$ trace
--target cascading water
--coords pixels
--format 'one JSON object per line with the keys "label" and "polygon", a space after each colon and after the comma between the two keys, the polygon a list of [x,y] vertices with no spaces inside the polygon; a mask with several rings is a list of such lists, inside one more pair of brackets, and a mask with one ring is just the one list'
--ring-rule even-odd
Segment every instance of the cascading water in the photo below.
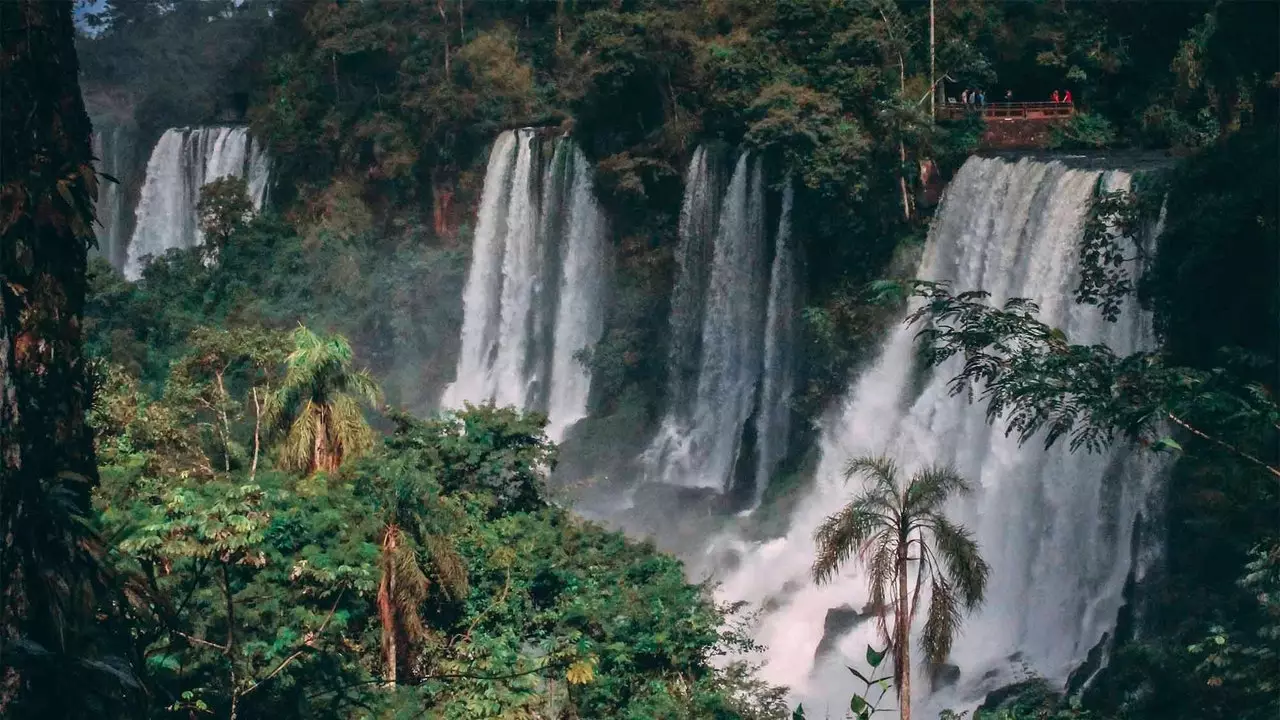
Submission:
{"label": "cascading water", "polygon": [[501,133],[491,151],[478,213],[472,260],[464,293],[464,320],[456,380],[446,389],[442,402],[445,407],[487,402],[548,412],[548,436],[558,440],[569,426],[586,415],[591,374],[577,356],[597,341],[603,328],[603,298],[608,270],[607,221],[594,196],[592,170],[581,150],[568,139],[558,140],[549,162],[541,162],[546,148],[534,129]]}
{"label": "cascading water", "polygon": [[586,416],[591,374],[577,356],[600,337],[604,319],[603,306],[604,282],[608,267],[608,259],[604,239],[607,235],[607,220],[594,198],[591,168],[581,150],[567,142],[560,147],[570,147],[571,179],[566,189],[568,199],[567,232],[562,236],[562,264],[556,314],[548,405],[549,436],[560,437],[566,428]]}
{"label": "cascading water", "polygon": [[[843,465],[853,456],[887,453],[908,473],[930,463],[952,463],[976,488],[974,496],[954,502],[948,513],[972,530],[992,571],[983,608],[965,619],[951,655],[952,677],[935,685],[927,675],[914,684],[916,699],[930,709],[973,707],[988,691],[1035,674],[1059,685],[1115,624],[1127,575],[1141,573],[1130,554],[1137,516],[1144,510],[1159,476],[1159,464],[1122,448],[1098,455],[1070,452],[1060,444],[1045,452],[1036,439],[1021,447],[999,427],[986,424],[984,410],[948,393],[960,359],[921,374],[914,365],[916,328],[902,326],[889,337],[877,362],[856,382],[834,422],[826,423],[816,486],[797,507],[787,536],[742,548],[740,562],[720,588],[723,598],[756,602],[766,609],[755,638],[768,647],[765,678],[787,686],[813,709],[847,706],[851,687],[845,664],[860,664],[867,644],[882,646],[866,607],[869,597],[865,576],[852,561],[831,584],[819,587],[808,577],[815,550],[812,534],[817,525],[858,490],[842,480]],[[1041,317],[1079,343],[1104,342],[1121,354],[1154,346],[1150,320],[1131,299],[1117,323],[1106,323],[1095,309],[1074,303],[1081,226],[1097,184],[1113,189],[1127,187],[1128,174],[1069,169],[1057,162],[973,158],[962,167],[942,200],[917,277],[950,282],[956,291],[985,288],[996,305],[1012,297],[1029,297],[1041,305]],[[830,610],[847,621],[834,637],[824,637],[832,627]],[[818,657],[819,644],[830,652]]]}
{"label": "cascading water", "polygon": [[677,251],[677,275],[671,321],[671,357],[667,415],[642,460],[648,480],[686,487],[728,490],[741,474],[739,467],[754,451],[755,463],[747,476],[758,499],[779,459],[785,454],[792,374],[791,346],[795,310],[796,270],[790,235],[790,213],[794,195],[789,185],[784,191],[772,265],[768,260],[762,164],[745,152],[740,155],[722,201],[714,154],[702,147],[696,149],[687,175]]}
{"label": "cascading water", "polygon": [[756,419],[756,464],[754,484],[755,500],[758,504],[778,463],[786,453],[790,422],[790,403],[794,382],[794,362],[793,347],[797,340],[795,318],[797,293],[795,252],[791,240],[791,217],[794,193],[789,181],[784,191],[769,284],[769,297],[766,315],[762,385]]}
{"label": "cascading water", "polygon": [[116,181],[100,178],[95,206],[96,215],[100,226],[97,230],[98,252],[114,266],[119,269],[124,265],[128,234],[128,213],[126,184],[130,180],[128,176],[133,168],[134,138],[136,130],[126,126],[104,122],[96,122],[92,142],[97,171],[113,177]]}
{"label": "cascading water", "polygon": [[269,159],[244,127],[171,128],[158,141],[147,164],[146,177],[135,212],[136,220],[124,267],[124,275],[133,281],[140,277],[148,257],[159,257],[170,249],[195,247],[202,241],[196,210],[201,187],[217,178],[233,176],[245,178],[254,207],[260,209],[264,203],[269,175]]}

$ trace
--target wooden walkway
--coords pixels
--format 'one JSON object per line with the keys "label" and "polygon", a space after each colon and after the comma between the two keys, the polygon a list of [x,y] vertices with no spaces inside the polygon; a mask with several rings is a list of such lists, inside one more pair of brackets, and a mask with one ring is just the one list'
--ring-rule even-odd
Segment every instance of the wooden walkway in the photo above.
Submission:
{"label": "wooden walkway", "polygon": [[949,103],[939,107],[939,117],[946,119],[960,119],[970,114],[977,114],[986,119],[1049,120],[1070,118],[1074,113],[1074,104],[1056,102],[998,103],[990,103],[982,106],[974,105],[967,106]]}

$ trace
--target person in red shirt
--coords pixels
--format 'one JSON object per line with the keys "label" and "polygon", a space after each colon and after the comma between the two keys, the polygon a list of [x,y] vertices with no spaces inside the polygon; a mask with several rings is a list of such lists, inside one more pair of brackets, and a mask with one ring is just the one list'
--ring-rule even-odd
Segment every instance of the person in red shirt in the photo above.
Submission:
{"label": "person in red shirt", "polygon": [[1051,95],[1051,101],[1054,103],[1060,103],[1060,95],[1058,90],[1054,90]]}
{"label": "person in red shirt", "polygon": [[1067,104],[1072,104],[1073,102],[1071,91],[1067,89],[1063,97],[1063,102]]}

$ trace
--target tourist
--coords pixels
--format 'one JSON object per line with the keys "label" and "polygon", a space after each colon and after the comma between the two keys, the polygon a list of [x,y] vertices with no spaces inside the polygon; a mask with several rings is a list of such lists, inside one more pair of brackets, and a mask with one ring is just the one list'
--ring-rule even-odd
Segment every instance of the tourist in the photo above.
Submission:
{"label": "tourist", "polygon": [[1051,95],[1051,101],[1054,103],[1060,103],[1060,96],[1059,91],[1055,89]]}
{"label": "tourist", "polygon": [[967,88],[962,91],[960,96],[961,104],[967,107],[969,103],[969,91]]}
{"label": "tourist", "polygon": [[1072,104],[1073,102],[1072,94],[1070,90],[1066,90],[1062,100],[1066,104]]}
{"label": "tourist", "polygon": [[985,98],[985,91],[978,89],[978,105],[984,108],[986,103]]}
{"label": "tourist", "polygon": [[1006,103],[1011,103],[1013,100],[1013,94],[1011,89],[1007,89],[1004,98]]}

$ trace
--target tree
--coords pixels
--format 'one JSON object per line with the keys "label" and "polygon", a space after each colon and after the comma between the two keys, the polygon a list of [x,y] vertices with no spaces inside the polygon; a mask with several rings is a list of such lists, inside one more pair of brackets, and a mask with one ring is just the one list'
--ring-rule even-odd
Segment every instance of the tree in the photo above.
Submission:
{"label": "tree", "polygon": [[212,418],[204,424],[213,430],[223,461],[222,472],[230,472],[237,444],[233,437],[233,421],[238,419],[246,403],[237,401],[228,386],[234,382],[248,385],[248,399],[253,409],[253,431],[249,478],[252,482],[255,477],[260,455],[263,414],[274,372],[283,358],[284,339],[276,332],[255,327],[238,328],[229,330],[199,327],[189,337],[190,351],[173,364],[165,390],[166,398],[197,409]]}
{"label": "tree", "polygon": [[229,176],[214,180],[201,188],[197,209],[200,228],[204,238],[204,245],[208,254],[214,255],[225,246],[232,235],[252,218],[254,207],[248,195],[246,180],[239,177]]}
{"label": "tree", "polygon": [[367,370],[353,370],[353,350],[342,336],[323,337],[300,325],[292,334],[294,349],[286,359],[286,371],[280,387],[268,400],[265,416],[267,426],[284,433],[280,462],[285,468],[307,473],[335,470],[347,456],[359,455],[372,447],[373,437],[360,406],[360,399],[374,406],[381,402],[381,391]]}
{"label": "tree", "polygon": [[393,686],[409,667],[415,647],[428,638],[428,630],[422,616],[422,604],[427,601],[432,582],[429,572],[445,595],[455,600],[465,599],[469,590],[467,568],[450,538],[448,520],[459,520],[462,514],[455,504],[441,496],[439,487],[407,462],[396,462],[379,472],[374,482],[378,489],[375,500],[381,513],[379,575],[377,603],[381,634],[385,680]]}
{"label": "tree", "polygon": [[[816,582],[825,584],[855,552],[870,577],[871,605],[878,614],[880,629],[895,660],[895,681],[902,720],[910,719],[910,628],[918,610],[921,590],[928,580],[930,595],[928,614],[921,641],[928,660],[939,664],[947,658],[963,612],[975,609],[983,601],[989,569],[969,531],[943,515],[943,506],[950,497],[970,493],[970,484],[950,468],[937,466],[917,471],[905,485],[900,481],[898,466],[887,457],[861,457],[851,460],[845,473],[846,480],[863,474],[871,483],[840,511],[828,517],[815,532],[818,553],[811,571]],[[888,633],[888,617],[893,614],[893,634]],[[915,567],[915,589],[911,590],[912,563]]]}
{"label": "tree", "polygon": [[104,591],[96,541],[86,530],[90,493],[97,480],[91,434],[84,418],[91,398],[82,353],[81,318],[84,303],[87,250],[94,243],[92,202],[98,188],[90,147],[91,125],[80,94],[71,2],[25,1],[0,3],[0,90],[4,100],[0,116],[0,668],[0,713],[8,717],[79,717],[99,714],[119,700],[122,682],[132,682],[128,669],[104,661],[103,624],[94,616]]}

